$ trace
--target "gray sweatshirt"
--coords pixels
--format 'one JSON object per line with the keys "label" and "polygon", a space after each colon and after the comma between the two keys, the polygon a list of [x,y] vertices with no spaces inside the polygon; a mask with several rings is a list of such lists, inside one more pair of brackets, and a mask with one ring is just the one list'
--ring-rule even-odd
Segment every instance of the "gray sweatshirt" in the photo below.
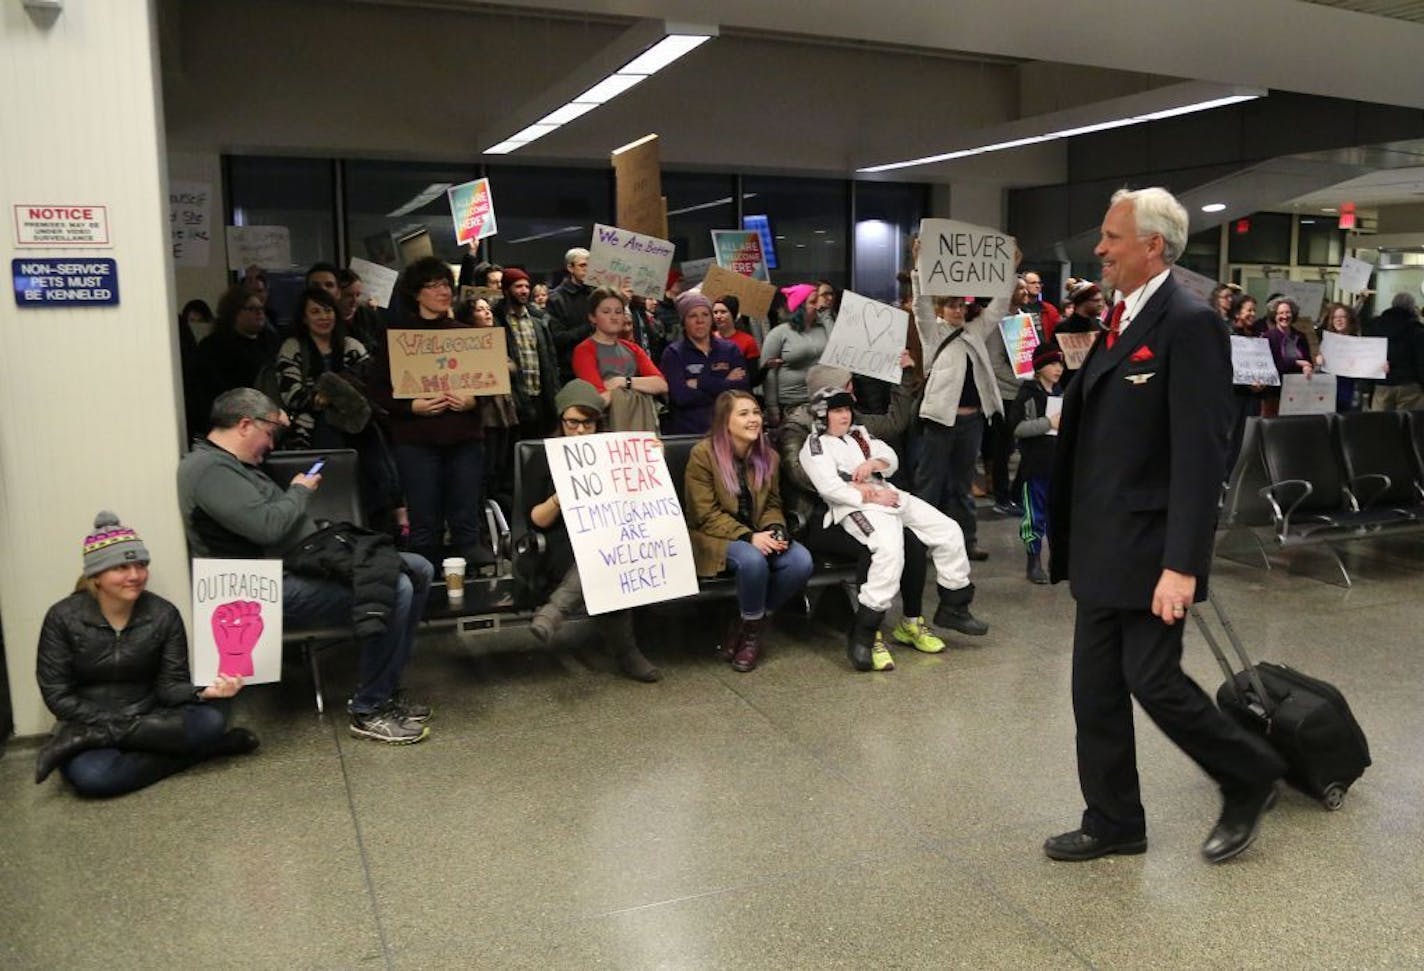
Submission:
{"label": "gray sweatshirt", "polygon": [[319,527],[306,511],[313,492],[296,484],[284,490],[257,468],[243,463],[230,453],[207,440],[200,440],[178,467],[178,492],[190,553],[193,557],[251,558],[280,557],[305,537],[317,531]]}

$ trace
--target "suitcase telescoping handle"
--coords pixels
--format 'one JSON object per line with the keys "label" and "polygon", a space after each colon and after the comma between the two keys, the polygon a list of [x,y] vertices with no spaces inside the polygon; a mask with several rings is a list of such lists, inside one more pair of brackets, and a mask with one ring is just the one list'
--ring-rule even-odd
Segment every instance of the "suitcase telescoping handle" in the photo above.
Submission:
{"label": "suitcase telescoping handle", "polygon": [[1272,701],[1256,668],[1237,635],[1234,626],[1214,596],[1208,593],[1207,601],[1211,606],[1221,627],[1241,664],[1256,694],[1259,703],[1253,706],[1243,694],[1236,679],[1235,671],[1197,605],[1190,607],[1190,613],[1217,660],[1238,700],[1245,707],[1255,707],[1260,709],[1263,716],[1269,720],[1274,713]]}

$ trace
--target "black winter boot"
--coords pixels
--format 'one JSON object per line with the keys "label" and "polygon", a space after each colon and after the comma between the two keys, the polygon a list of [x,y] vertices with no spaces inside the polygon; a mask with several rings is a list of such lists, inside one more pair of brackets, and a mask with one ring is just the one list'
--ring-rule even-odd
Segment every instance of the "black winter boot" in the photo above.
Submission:
{"label": "black winter boot", "polygon": [[988,625],[974,617],[968,608],[974,597],[974,587],[972,583],[962,588],[953,591],[938,585],[939,603],[933,620],[934,626],[954,630],[969,636],[981,636],[988,633]]}
{"label": "black winter boot", "polygon": [[853,667],[859,671],[874,671],[872,653],[876,634],[882,624],[885,612],[873,610],[865,605],[860,604],[853,626],[848,635],[847,646],[848,656]]}
{"label": "black winter boot", "polygon": [[636,643],[631,610],[622,610],[595,616],[594,620],[606,648],[622,673],[631,679],[646,683],[657,682],[661,677],[660,672],[642,653]]}
{"label": "black winter boot", "polygon": [[1049,577],[1042,567],[1040,554],[1029,552],[1027,558],[1026,577],[1031,583],[1042,585],[1049,583]]}

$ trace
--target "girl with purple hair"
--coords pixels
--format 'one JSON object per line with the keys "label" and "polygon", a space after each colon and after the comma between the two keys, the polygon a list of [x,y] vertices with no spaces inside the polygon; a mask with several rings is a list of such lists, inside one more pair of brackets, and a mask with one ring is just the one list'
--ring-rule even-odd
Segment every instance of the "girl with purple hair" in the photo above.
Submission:
{"label": "girl with purple hair", "polygon": [[744,390],[725,391],[716,399],[710,432],[690,452],[684,490],[686,513],[697,573],[704,578],[729,573],[735,575],[739,611],[723,639],[719,654],[741,673],[754,669],[760,657],[762,631],[766,614],[776,610],[804,588],[814,566],[808,550],[788,537],[779,491],[778,470],[779,457],[763,430],[763,415],[755,398]]}

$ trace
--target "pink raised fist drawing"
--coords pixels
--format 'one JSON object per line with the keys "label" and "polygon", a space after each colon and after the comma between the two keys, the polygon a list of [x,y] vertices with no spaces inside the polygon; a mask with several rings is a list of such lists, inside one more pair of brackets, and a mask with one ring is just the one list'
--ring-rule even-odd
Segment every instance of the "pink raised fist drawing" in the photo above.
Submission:
{"label": "pink raised fist drawing", "polygon": [[230,676],[251,677],[254,673],[252,652],[263,631],[262,608],[260,602],[239,600],[219,605],[212,614],[211,625],[219,656],[218,674]]}

